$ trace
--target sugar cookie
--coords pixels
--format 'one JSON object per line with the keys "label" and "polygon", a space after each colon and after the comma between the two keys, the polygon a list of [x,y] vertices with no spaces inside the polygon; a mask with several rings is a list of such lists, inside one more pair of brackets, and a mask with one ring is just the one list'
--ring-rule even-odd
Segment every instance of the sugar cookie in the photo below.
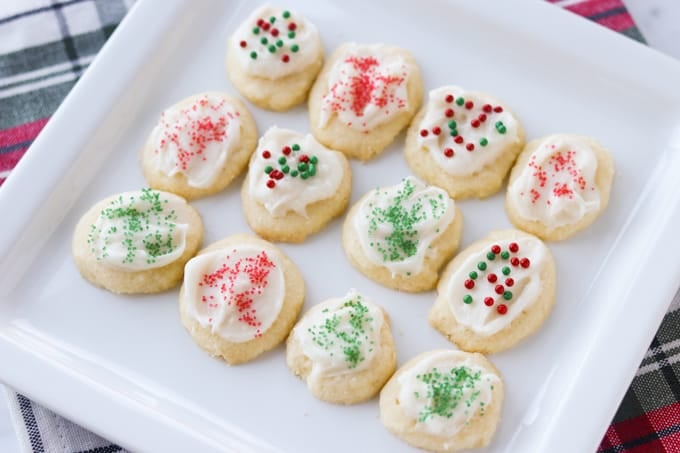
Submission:
{"label": "sugar cookie", "polygon": [[429,315],[430,324],[463,350],[487,353],[494,353],[511,347],[537,330],[545,320],[553,307],[556,295],[556,274],[554,261],[548,247],[538,238],[517,230],[494,231],[486,238],[474,243],[457,255],[446,268],[438,285],[438,295]]}
{"label": "sugar cookie", "polygon": [[185,264],[199,249],[203,236],[203,225],[199,214],[182,198],[173,194],[149,189],[122,193],[107,198],[97,203],[84,214],[76,226],[72,242],[72,251],[76,265],[82,276],[93,284],[115,293],[135,294],[160,292],[176,286],[181,280]]}
{"label": "sugar cookie", "polygon": [[314,136],[325,145],[343,152],[349,157],[366,160],[374,157],[385,149],[403,128],[408,125],[421,103],[423,90],[420,72],[413,56],[406,50],[381,44],[365,45],[350,43],[339,47],[329,59],[311,90],[309,100],[310,125]]}
{"label": "sugar cookie", "polygon": [[323,46],[316,27],[307,19],[296,12],[267,5],[263,5],[253,12],[239,27],[229,39],[226,63],[227,74],[238,91],[249,100],[260,107],[276,111],[284,111],[304,101],[311,86],[323,64]]}
{"label": "sugar cookie", "polygon": [[591,138],[564,134],[558,134],[531,141],[525,148],[512,170],[508,187],[505,206],[508,216],[515,226],[547,240],[561,240],[569,237],[593,223],[608,204],[614,172],[613,162],[610,153]]}
{"label": "sugar cookie", "polygon": [[346,404],[352,404],[367,400],[377,394],[396,368],[396,355],[388,318],[384,310],[374,304],[364,296],[352,289],[346,296],[328,300],[312,307],[303,317],[291,332],[287,342],[287,364],[294,374],[305,380],[311,393],[316,397],[327,402]]}
{"label": "sugar cookie", "polygon": [[283,342],[291,329],[304,302],[305,291],[303,278],[294,263],[272,244],[250,235],[237,234],[216,242],[204,249],[186,264],[184,280],[179,296],[181,321],[196,343],[213,356],[221,357],[230,364],[237,364],[249,361]]}
{"label": "sugar cookie", "polygon": [[439,277],[439,271],[445,262],[451,258],[458,246],[462,232],[463,219],[460,210],[442,189],[427,185],[413,177],[407,177],[400,184],[370,191],[353,206],[345,221],[343,229],[343,246],[351,263],[369,278],[388,287],[409,292],[418,292],[433,289]]}
{"label": "sugar cookie", "polygon": [[144,175],[149,185],[153,188],[175,193],[188,199],[193,199],[213,194],[222,190],[237,176],[244,170],[257,142],[257,132],[255,124],[249,112],[241,102],[223,93],[210,92],[189,97],[163,111],[159,121],[152,131],[141,152],[142,167]]}
{"label": "sugar cookie", "polygon": [[489,445],[500,419],[504,394],[503,383],[499,372],[490,361],[481,354],[450,350],[436,350],[420,354],[403,365],[387,383],[380,394],[380,419],[387,429],[398,437],[415,447],[438,452],[452,452],[472,448],[479,448]]}
{"label": "sugar cookie", "polygon": [[331,220],[341,214],[348,205],[351,187],[351,171],[348,161],[342,153],[331,150],[318,143],[310,134],[305,135],[289,130],[272,126],[260,140],[256,151],[251,157],[248,174],[243,184],[241,193],[243,210],[247,221],[256,233],[267,240],[291,242],[302,242],[309,235],[319,231]]}
{"label": "sugar cookie", "polygon": [[524,133],[520,122],[505,104],[484,93],[465,90],[456,86],[444,86],[429,92],[429,102],[416,116],[407,133],[405,155],[407,162],[415,174],[427,181],[444,189],[455,199],[475,197],[482,198],[492,195],[500,189],[507,173],[524,145]]}

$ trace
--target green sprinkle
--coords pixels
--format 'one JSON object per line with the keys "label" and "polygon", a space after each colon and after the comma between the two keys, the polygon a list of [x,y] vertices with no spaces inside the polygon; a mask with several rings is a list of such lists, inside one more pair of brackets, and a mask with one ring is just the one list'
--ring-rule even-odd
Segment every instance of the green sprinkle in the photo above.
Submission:
{"label": "green sprinkle", "polygon": [[454,120],[452,120],[448,122],[448,127],[451,129],[456,129],[457,127],[457,122]]}
{"label": "green sprinkle", "polygon": [[296,170],[292,170],[290,174],[293,177],[297,177],[298,175],[298,171]]}
{"label": "green sprinkle", "polygon": [[317,156],[312,156],[310,159],[310,163],[315,164],[319,163],[318,162],[318,160]]}
{"label": "green sprinkle", "polygon": [[260,31],[259,27],[254,27],[252,30],[253,34],[258,35]]}
{"label": "green sprinkle", "polygon": [[266,45],[268,44],[268,39],[266,37],[262,37],[260,40],[261,44]]}
{"label": "green sprinkle", "polygon": [[297,168],[300,172],[306,171],[308,168],[308,164],[303,162],[299,162],[301,163],[298,163]]}
{"label": "green sprinkle", "polygon": [[250,54],[250,58],[252,59],[256,59],[257,57],[257,52],[253,51],[251,51]]}
{"label": "green sprinkle", "polygon": [[303,180],[304,180],[308,179],[309,175],[307,171],[301,171],[300,176]]}
{"label": "green sprinkle", "polygon": [[300,145],[298,144],[293,144],[291,147],[292,150],[295,151],[299,151],[300,149]]}
{"label": "green sprinkle", "polygon": [[300,47],[296,44],[293,44],[291,47],[291,51],[294,52],[298,52],[299,48]]}
{"label": "green sprinkle", "polygon": [[268,174],[272,172],[273,171],[273,167],[271,166],[266,166],[264,170],[265,173]]}
{"label": "green sprinkle", "polygon": [[296,33],[294,31],[290,31],[288,34],[289,39],[294,39],[296,35]]}
{"label": "green sprinkle", "polygon": [[[451,419],[455,411],[460,407],[464,409],[471,408],[481,395],[479,388],[481,383],[481,371],[474,371],[466,366],[459,366],[446,371],[434,368],[429,372],[417,375],[415,378],[426,384],[426,394],[422,395],[428,402],[418,414],[418,421],[422,423],[428,421],[428,419],[438,417]],[[479,408],[480,415],[482,415],[484,408],[480,403]]]}
{"label": "green sprinkle", "polygon": [[508,266],[504,266],[502,269],[502,273],[507,276],[508,275],[510,274],[511,270]]}
{"label": "green sprinkle", "polygon": [[481,146],[485,147],[486,146],[488,145],[488,140],[486,138],[482,137],[479,142]]}
{"label": "green sprinkle", "polygon": [[269,45],[268,48],[269,52],[272,53],[276,52],[277,49],[275,45]]}
{"label": "green sprinkle", "polygon": [[477,268],[481,271],[483,271],[487,269],[487,265],[486,262],[482,261],[477,264]]}
{"label": "green sprinkle", "polygon": [[495,127],[497,131],[501,134],[505,134],[506,132],[506,127],[503,123],[502,121],[499,121],[495,123]]}
{"label": "green sprinkle", "polygon": [[310,177],[315,176],[316,172],[316,166],[313,164],[311,164],[310,163],[308,172]]}
{"label": "green sprinkle", "polygon": [[508,259],[510,255],[511,254],[507,251],[503,251],[501,254],[501,258],[504,259]]}
{"label": "green sprinkle", "polygon": [[282,156],[278,159],[278,163],[281,165],[284,165],[286,162],[286,158]]}
{"label": "green sprinkle", "polygon": [[462,97],[460,97],[456,99],[456,104],[460,106],[462,106],[465,102],[464,98]]}
{"label": "green sprinkle", "polygon": [[281,170],[284,174],[288,174],[290,170],[290,167],[288,165],[284,165]]}
{"label": "green sprinkle", "polygon": [[284,19],[288,19],[290,16],[291,15],[289,11],[288,10],[284,10],[282,14],[282,16]]}
{"label": "green sprinkle", "polygon": [[486,256],[488,260],[493,261],[495,259],[496,255],[492,252],[488,252]]}
{"label": "green sprinkle", "polygon": [[276,41],[276,46],[280,48],[281,47],[283,47],[283,41],[279,39],[279,40]]}
{"label": "green sprinkle", "polygon": [[463,302],[466,304],[471,304],[473,301],[472,295],[466,294],[463,299]]}
{"label": "green sprinkle", "polygon": [[269,22],[272,24],[274,24],[276,20],[276,17],[275,16],[271,16],[269,19]]}
{"label": "green sprinkle", "polygon": [[470,279],[474,280],[477,279],[478,275],[476,271],[471,271],[469,274]]}
{"label": "green sprinkle", "polygon": [[454,137],[458,136],[458,131],[455,129],[451,129],[450,131],[450,135]]}
{"label": "green sprinkle", "polygon": [[511,300],[513,296],[512,292],[509,291],[505,291],[503,294],[503,298],[506,300]]}

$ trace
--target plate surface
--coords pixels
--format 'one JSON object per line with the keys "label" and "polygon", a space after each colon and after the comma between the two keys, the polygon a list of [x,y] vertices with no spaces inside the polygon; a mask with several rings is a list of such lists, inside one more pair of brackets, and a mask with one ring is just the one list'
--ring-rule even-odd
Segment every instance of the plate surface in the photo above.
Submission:
{"label": "plate surface", "polygon": [[[0,364],[1,380],[65,416],[133,450],[160,451],[410,451],[409,447],[386,432],[379,422],[377,400],[349,408],[317,402],[285,366],[283,346],[245,366],[231,367],[204,354],[179,324],[176,291],[145,297],[120,297],[92,287],[80,278],[70,257],[71,232],[80,215],[93,203],[110,194],[144,186],[137,153],[162,109],[191,94],[211,90],[235,91],[223,74],[225,39],[254,6],[246,1],[199,0],[192,2],[143,0],[137,4],[42,133],[0,193],[0,212],[7,213],[0,238]],[[675,233],[680,221],[680,191],[676,190],[680,166],[680,64],[540,1],[520,0],[501,2],[432,1],[419,4],[404,0],[385,2],[310,0],[288,4],[317,23],[328,53],[343,41],[384,42],[412,49],[422,68],[426,91],[447,83],[486,91],[504,100],[522,120],[530,139],[554,132],[569,132],[593,136],[613,151],[617,171],[609,208],[593,226],[566,242],[550,244],[558,265],[558,300],[552,315],[537,334],[514,349],[490,357],[505,376],[506,398],[501,425],[488,451],[594,451],[680,281],[672,265],[680,249]],[[307,282],[307,307],[355,287],[386,308],[391,316],[400,364],[423,350],[451,346],[425,322],[434,294],[409,295],[381,288],[350,267],[340,246],[340,219],[302,245],[281,246],[300,267]],[[194,203],[206,222],[206,244],[233,233],[249,230],[240,210],[239,180],[224,193]],[[384,155],[367,164],[353,163],[352,203],[376,185],[394,184],[410,173],[402,157],[403,135]],[[487,200],[460,202],[465,218],[463,247],[494,229],[509,227],[501,194]],[[251,108],[261,134],[272,124],[308,132],[306,109],[301,107],[282,115]]]}

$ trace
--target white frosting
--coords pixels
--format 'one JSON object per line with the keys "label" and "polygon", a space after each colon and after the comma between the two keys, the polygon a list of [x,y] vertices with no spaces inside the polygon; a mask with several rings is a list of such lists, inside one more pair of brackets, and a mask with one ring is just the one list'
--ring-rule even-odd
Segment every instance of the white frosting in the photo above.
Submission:
{"label": "white frosting", "polygon": [[282,307],[286,290],[284,276],[281,265],[275,252],[252,245],[244,244],[199,255],[189,261],[185,267],[184,286],[184,298],[187,304],[189,315],[204,327],[210,327],[211,332],[230,342],[239,343],[246,342],[263,335],[277,319]]}
{"label": "white frosting", "polygon": [[319,115],[319,126],[326,126],[334,114],[345,125],[355,130],[366,132],[388,121],[399,111],[408,107],[408,99],[406,86],[409,75],[409,68],[401,56],[391,52],[382,44],[370,45],[359,45],[354,43],[349,45],[346,54],[335,62],[329,73],[327,89]]}
{"label": "white frosting", "polygon": [[[337,152],[330,150],[319,143],[310,134],[304,135],[274,126],[270,128],[260,140],[256,151],[251,158],[249,169],[249,184],[248,189],[250,197],[265,207],[268,212],[276,217],[284,216],[291,211],[306,217],[307,205],[329,198],[335,194],[344,176],[344,167],[341,155]],[[276,171],[267,174],[268,166]],[[306,168],[305,172],[299,169]]]}
{"label": "white frosting", "polygon": [[[467,327],[478,334],[486,336],[492,335],[508,327],[514,319],[538,300],[542,293],[544,283],[541,279],[541,272],[547,262],[547,246],[537,238],[522,235],[518,235],[509,239],[489,242],[488,246],[478,252],[472,254],[459,265],[457,269],[441,287],[439,297],[444,297],[448,302],[449,307],[457,322]],[[494,246],[500,247],[501,253],[495,255],[493,260],[488,259],[487,254],[491,253]],[[518,251],[512,252],[512,243],[518,245]],[[470,288],[466,287],[466,283],[474,282],[474,287]],[[485,263],[486,268],[481,270],[478,263]],[[512,297],[508,300],[504,296],[508,291]],[[507,252],[508,258],[502,258],[502,252]],[[470,272],[476,273],[476,279],[471,278]],[[495,291],[500,284],[503,290]],[[504,273],[503,268],[510,271]]]}
{"label": "white frosting", "polygon": [[189,227],[179,215],[186,204],[185,200],[172,194],[147,189],[140,191],[122,193],[105,208],[101,212],[94,224],[89,227],[88,244],[91,251],[99,262],[118,269],[131,272],[161,267],[173,262],[183,254],[186,246],[186,235]]}
{"label": "white frosting", "polygon": [[312,371],[308,379],[313,384],[322,377],[351,374],[365,369],[371,366],[380,348],[380,333],[384,320],[382,311],[365,297],[352,290],[345,297],[333,299],[312,307],[302,320],[295,328],[293,333],[299,341],[302,351],[312,361]]}
{"label": "white frosting", "polygon": [[[418,126],[417,135],[417,142],[420,147],[426,149],[438,165],[448,174],[459,176],[471,175],[490,165],[510,146],[520,142],[519,122],[507,109],[485,94],[476,92],[468,92],[458,86],[444,86],[430,92],[425,115]],[[451,135],[454,130],[457,136]]]}
{"label": "white frosting", "polygon": [[[232,37],[229,44],[241,68],[249,75],[274,80],[302,71],[316,60],[321,50],[321,43],[317,29],[311,22],[295,12],[268,5],[264,5],[257,9],[241,24]],[[275,19],[273,24],[269,21],[272,17]],[[284,17],[285,12],[289,13],[289,17]],[[267,25],[263,26],[261,20],[265,21]],[[251,58],[254,53],[257,57]],[[258,33],[253,33],[256,28]]]}
{"label": "white frosting", "polygon": [[493,403],[493,390],[495,385],[499,385],[500,379],[497,375],[473,363],[464,352],[456,351],[439,351],[419,362],[399,376],[398,381],[400,385],[399,398],[401,409],[415,421],[414,430],[440,436],[451,437],[460,431],[475,415],[484,413],[486,407]]}
{"label": "white frosting", "polygon": [[596,155],[588,143],[578,137],[566,135],[554,135],[545,139],[535,150],[519,175],[508,188],[508,194],[520,216],[526,219],[537,221],[551,228],[577,223],[586,215],[600,209],[600,192],[595,182],[598,163]]}
{"label": "white frosting", "polygon": [[419,179],[409,176],[397,185],[372,191],[363,199],[353,220],[353,224],[361,247],[368,260],[377,265],[386,267],[392,274],[409,275],[420,272],[424,261],[430,250],[430,245],[448,226],[453,221],[455,214],[454,200],[450,199],[445,191],[434,186],[428,186]]}
{"label": "white frosting", "polygon": [[183,103],[173,106],[162,112],[160,120],[152,132],[150,140],[153,147],[155,168],[164,175],[171,177],[177,174],[184,174],[190,187],[205,188],[213,184],[222,170],[229,155],[239,145],[241,121],[238,111],[223,98],[211,93],[194,100],[189,104]]}

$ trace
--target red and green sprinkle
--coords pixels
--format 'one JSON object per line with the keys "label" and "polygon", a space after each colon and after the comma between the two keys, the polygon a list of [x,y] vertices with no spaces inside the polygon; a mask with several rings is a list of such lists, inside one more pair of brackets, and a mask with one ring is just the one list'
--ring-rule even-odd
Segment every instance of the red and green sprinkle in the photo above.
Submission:
{"label": "red and green sprinkle", "polygon": [[270,16],[269,18],[261,17],[256,20],[252,25],[251,31],[249,36],[239,41],[239,47],[244,51],[246,51],[251,59],[256,60],[260,54],[269,52],[274,55],[280,55],[280,59],[283,63],[287,63],[291,61],[291,56],[289,52],[296,53],[300,50],[299,44],[295,41],[298,23],[294,21],[289,10],[284,10],[279,17],[275,16]]}

